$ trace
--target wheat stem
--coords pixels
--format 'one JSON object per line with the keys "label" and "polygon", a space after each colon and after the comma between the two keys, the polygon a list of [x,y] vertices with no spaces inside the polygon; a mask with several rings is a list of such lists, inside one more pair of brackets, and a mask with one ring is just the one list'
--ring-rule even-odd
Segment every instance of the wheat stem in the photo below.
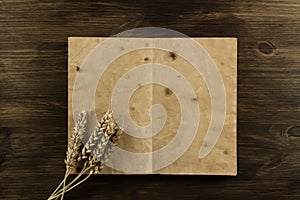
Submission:
{"label": "wheat stem", "polygon": [[63,191],[61,195],[61,200],[63,200],[64,195],[65,191],[66,183],[67,178],[70,173],[71,169],[70,171],[70,167],[67,167],[65,175],[63,182]]}
{"label": "wheat stem", "polygon": [[[73,189],[84,182],[85,181],[93,174],[91,173],[90,173],[86,176],[88,177],[86,177],[82,180],[71,187],[65,190],[65,192],[67,192]],[[50,199],[47,200],[50,200],[55,199],[59,197],[59,196],[63,194],[61,193],[58,194],[54,196]]]}
{"label": "wheat stem", "polygon": [[50,196],[49,198],[53,196],[59,189],[63,184],[64,180],[61,181],[61,182]]}
{"label": "wheat stem", "polygon": [[[71,182],[66,185],[64,189],[65,189],[65,193],[69,191],[84,181],[81,181],[77,183],[74,186],[73,184],[84,174],[89,170],[93,168],[93,166],[90,166],[90,167],[82,169],[82,170]],[[56,194],[53,195],[55,196],[51,196],[48,200],[51,200],[56,198],[62,195],[63,189],[59,190]],[[92,172],[91,174],[90,172],[88,177],[92,174]],[[84,179],[87,180],[87,178]]]}
{"label": "wheat stem", "polygon": [[88,177],[86,177],[82,180],[71,187],[66,190],[66,192],[70,191],[71,190],[85,181],[94,173],[90,173],[86,176]]}

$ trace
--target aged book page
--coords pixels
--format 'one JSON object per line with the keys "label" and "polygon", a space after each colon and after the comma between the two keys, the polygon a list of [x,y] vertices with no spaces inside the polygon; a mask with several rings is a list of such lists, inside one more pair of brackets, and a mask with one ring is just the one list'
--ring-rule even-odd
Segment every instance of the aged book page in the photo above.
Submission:
{"label": "aged book page", "polygon": [[[100,45],[108,38],[98,38],[70,37],[69,42],[68,67],[68,132],[70,136],[74,122],[73,104],[79,105],[78,100],[74,100],[73,93],[84,94],[88,86],[83,84],[75,87],[76,77],[79,81],[78,75],[87,76],[98,73],[95,69],[99,63],[105,62],[109,63],[97,81],[94,91],[94,96],[74,96],[78,99],[90,98],[94,100],[94,110],[98,119],[118,101],[113,99],[119,99],[119,105],[115,104],[114,112],[121,128],[125,129],[117,147],[119,148],[109,165],[103,169],[103,173],[110,174],[199,174],[222,175],[236,175],[237,171],[236,129],[237,65],[237,38],[191,38],[204,50],[199,53],[193,48],[180,52],[186,46],[180,46],[179,40],[183,43],[188,39],[176,38],[128,38],[124,44],[145,43],[144,48],[139,48],[129,51],[126,45],[112,46],[107,51],[107,55],[112,50],[123,52],[114,58],[112,62],[105,61],[110,57],[105,55],[105,50],[97,55],[97,47],[100,53]],[[131,128],[129,121],[124,121],[121,115],[115,112],[119,109],[127,109],[131,119],[136,125],[136,129]],[[133,86],[128,103],[117,95]],[[146,130],[143,137],[138,136],[143,134],[141,127],[147,127],[154,132],[150,137]],[[200,71],[194,66],[199,56],[200,62],[207,67],[199,67]],[[130,158],[123,156],[124,151],[132,153]],[[220,95],[220,82],[224,88],[224,95]],[[164,44],[170,48],[150,48],[154,46],[163,46]],[[193,137],[188,134],[195,129],[195,133]],[[224,119],[220,128],[222,117],[224,111]],[[212,65],[216,67],[215,71],[211,70]],[[170,82],[170,88],[166,84]],[[219,129],[220,135],[216,135]],[[145,155],[143,158],[138,155]],[[174,74],[169,76],[169,72]]]}

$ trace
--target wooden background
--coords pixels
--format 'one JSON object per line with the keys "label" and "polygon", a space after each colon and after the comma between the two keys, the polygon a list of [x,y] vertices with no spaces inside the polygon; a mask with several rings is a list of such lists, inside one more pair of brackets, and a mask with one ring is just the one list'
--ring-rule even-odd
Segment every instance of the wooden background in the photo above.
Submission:
{"label": "wooden background", "polygon": [[203,1],[156,1],[151,2],[146,0],[129,3],[122,1],[72,1],[0,0],[0,7],[0,199],[46,199],[61,180],[65,169],[63,161],[65,156],[67,131],[67,36],[109,36],[131,28],[150,26],[170,28],[195,37],[214,37],[231,36],[239,38],[238,55],[238,177],[204,176],[161,176],[157,175],[123,176],[103,176],[93,177],[75,190],[66,195],[66,199],[112,199],[116,200],[123,199],[247,199],[300,199],[300,40],[300,0],[276,0],[248,1],[229,0]]}

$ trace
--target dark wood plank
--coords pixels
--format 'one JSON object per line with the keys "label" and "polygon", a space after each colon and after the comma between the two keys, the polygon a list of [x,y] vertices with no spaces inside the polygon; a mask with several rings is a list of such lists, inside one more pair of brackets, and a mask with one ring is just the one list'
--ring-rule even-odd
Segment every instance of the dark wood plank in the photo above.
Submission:
{"label": "dark wood plank", "polygon": [[63,176],[64,168],[63,160],[66,148],[67,98],[67,36],[109,36],[131,28],[147,26],[156,26],[174,29],[190,36],[234,36],[239,38],[238,56],[238,177],[198,176],[105,176],[93,177],[74,191],[65,196],[69,199],[224,199],[300,199],[300,193],[300,65],[300,4],[298,0],[227,1],[223,0],[209,1],[134,1],[130,3],[122,1],[73,1],[1,0],[0,5],[0,145],[0,199],[46,199]]}

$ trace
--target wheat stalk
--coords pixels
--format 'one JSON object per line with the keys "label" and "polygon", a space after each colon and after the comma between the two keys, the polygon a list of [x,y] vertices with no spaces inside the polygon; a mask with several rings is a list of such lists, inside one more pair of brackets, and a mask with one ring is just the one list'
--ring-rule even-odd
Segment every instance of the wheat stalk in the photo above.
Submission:
{"label": "wheat stalk", "polygon": [[70,139],[70,141],[68,145],[68,149],[66,153],[66,157],[65,161],[66,167],[67,168],[73,169],[75,166],[78,158],[80,154],[80,148],[81,150],[83,143],[82,145],[81,139],[83,136],[85,132],[86,124],[87,120],[86,119],[86,112],[82,111],[78,116],[75,126],[73,130],[73,133]]}
{"label": "wheat stalk", "polygon": [[77,159],[80,153],[80,149],[82,148],[82,143],[80,139],[81,138],[82,138],[85,132],[86,124],[87,121],[86,116],[86,112],[82,111],[84,112],[79,113],[73,131],[73,133],[68,144],[68,149],[66,153],[66,158],[64,161],[66,165],[66,171],[64,177],[64,178],[55,190],[51,195],[50,197],[56,193],[59,188],[63,185],[63,189],[65,186],[65,182],[67,178],[75,166],[76,162]]}
{"label": "wheat stalk", "polygon": [[86,119],[86,112],[81,112],[78,117],[77,120],[76,124],[73,131],[70,142],[68,146],[68,150],[66,153],[66,158],[65,162],[66,166],[66,171],[65,176],[63,182],[63,191],[61,196],[61,200],[63,199],[65,191],[65,185],[67,178],[72,170],[73,170],[76,165],[77,159],[80,153],[80,148],[82,148],[82,145],[81,138],[83,138],[83,134],[85,133]]}

